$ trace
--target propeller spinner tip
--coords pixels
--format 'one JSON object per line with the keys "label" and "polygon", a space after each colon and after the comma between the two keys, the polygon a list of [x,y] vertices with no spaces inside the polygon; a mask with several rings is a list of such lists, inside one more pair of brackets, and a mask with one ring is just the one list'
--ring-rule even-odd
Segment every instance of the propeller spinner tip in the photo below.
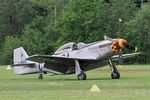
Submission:
{"label": "propeller spinner tip", "polygon": [[138,50],[137,46],[136,48],[135,46],[135,52],[139,51]]}

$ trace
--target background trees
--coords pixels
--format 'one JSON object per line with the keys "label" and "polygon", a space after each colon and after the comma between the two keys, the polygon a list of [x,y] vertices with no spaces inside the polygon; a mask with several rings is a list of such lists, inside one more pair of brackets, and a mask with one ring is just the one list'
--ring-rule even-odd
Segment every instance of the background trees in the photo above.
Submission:
{"label": "background trees", "polygon": [[0,0],[1,4],[0,5],[0,32],[4,34],[5,35],[19,35],[23,29],[25,24],[29,23],[35,15],[35,12],[33,8],[32,10],[32,4],[28,1],[30,0]]}
{"label": "background trees", "polygon": [[[61,45],[67,42],[73,41],[76,42],[85,42],[87,43],[95,41],[102,40],[104,34],[109,36],[113,38],[116,37],[125,38],[129,41],[138,46],[142,54],[140,57],[136,58],[137,60],[131,63],[137,62],[140,63],[150,63],[150,53],[148,48],[150,47],[150,11],[149,13],[150,5],[147,0],[140,1],[142,0],[0,0],[1,4],[0,5],[0,56],[1,54],[0,61],[1,64],[8,64],[12,63],[12,52],[14,48],[21,46],[25,48],[29,54],[51,54]],[[118,20],[121,19],[121,21]]]}
{"label": "background trees", "polygon": [[126,24],[126,36],[125,36],[129,41],[129,39],[131,40],[132,38],[132,42],[138,46],[139,51],[142,51],[142,53],[140,57],[138,58],[138,62],[144,63],[143,62],[149,63],[150,61],[150,49],[149,51],[150,45],[150,13],[149,8],[150,10],[150,5],[148,4],[146,4],[142,6],[140,10],[137,11],[139,12],[137,12],[135,17],[127,23]]}

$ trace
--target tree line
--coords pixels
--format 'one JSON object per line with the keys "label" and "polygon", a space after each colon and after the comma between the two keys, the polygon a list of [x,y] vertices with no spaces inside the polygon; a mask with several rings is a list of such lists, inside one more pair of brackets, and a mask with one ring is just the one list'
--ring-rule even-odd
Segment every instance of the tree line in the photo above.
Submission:
{"label": "tree line", "polygon": [[[74,41],[75,42],[83,42],[88,43],[96,41],[103,40],[103,36],[106,35],[112,38],[117,38],[115,37],[124,38],[131,43],[137,46],[139,51],[142,52],[140,56],[132,58],[125,60],[125,63],[150,63],[150,13],[149,8],[150,10],[150,5],[149,0],[0,0],[1,4],[0,5],[0,56],[1,54],[0,60],[0,64],[10,64],[14,62],[12,61],[13,55],[13,49],[21,46],[25,48],[29,55],[36,54],[53,54],[56,49],[60,46],[68,42]],[[127,49],[125,52],[129,52]]]}

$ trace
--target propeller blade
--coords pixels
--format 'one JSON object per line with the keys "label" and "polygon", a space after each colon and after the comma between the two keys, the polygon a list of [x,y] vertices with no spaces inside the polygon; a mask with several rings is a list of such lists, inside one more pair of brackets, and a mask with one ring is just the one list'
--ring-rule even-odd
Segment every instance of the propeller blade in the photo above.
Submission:
{"label": "propeller blade", "polygon": [[135,52],[139,51],[138,50],[137,46],[136,48],[135,46]]}
{"label": "propeller blade", "polygon": [[132,50],[136,52],[137,52],[137,47],[136,47],[132,45],[127,43],[125,47],[128,49]]}
{"label": "propeller blade", "polygon": [[118,61],[119,65],[122,65],[122,49],[119,49],[118,56],[119,54]]}

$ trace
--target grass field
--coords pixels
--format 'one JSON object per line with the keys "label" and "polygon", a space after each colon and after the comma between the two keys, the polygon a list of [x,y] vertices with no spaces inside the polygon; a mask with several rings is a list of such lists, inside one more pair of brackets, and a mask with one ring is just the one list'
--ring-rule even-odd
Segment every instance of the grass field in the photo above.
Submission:
{"label": "grass field", "polygon": [[[0,66],[0,100],[150,100],[150,65],[129,65],[121,68],[119,68],[121,74],[121,78],[117,80],[112,80],[110,77],[110,71],[108,66],[104,68],[100,68],[92,71],[87,72],[87,76],[88,76],[87,80],[83,81],[79,81],[77,80],[75,75],[52,76],[44,75],[44,80],[37,80],[37,76],[36,74],[32,75],[15,75],[12,70],[6,70],[6,66]],[[90,92],[90,88],[91,88],[93,84],[95,84],[100,88],[100,92]]]}

